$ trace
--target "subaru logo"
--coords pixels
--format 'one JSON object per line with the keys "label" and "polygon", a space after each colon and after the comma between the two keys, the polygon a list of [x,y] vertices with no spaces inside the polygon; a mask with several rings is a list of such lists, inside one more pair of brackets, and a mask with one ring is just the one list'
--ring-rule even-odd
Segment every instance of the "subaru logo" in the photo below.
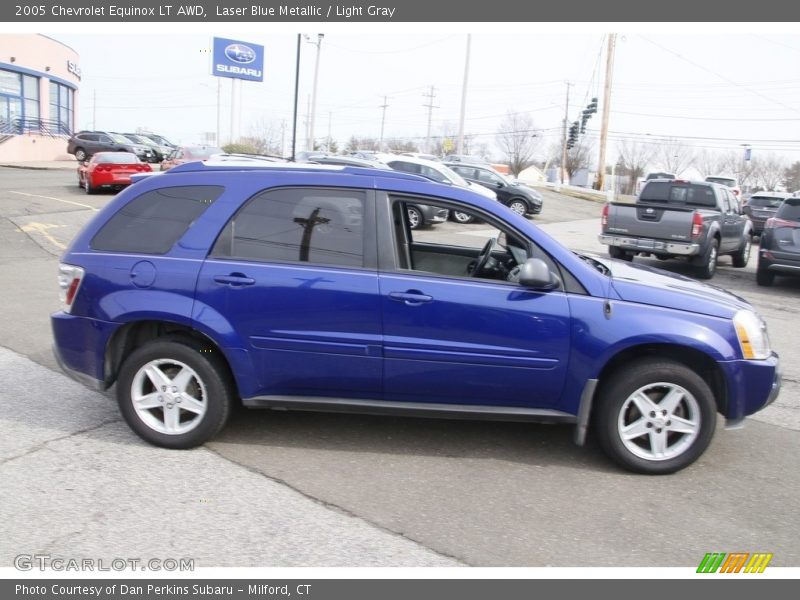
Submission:
{"label": "subaru logo", "polygon": [[256,57],[255,51],[247,45],[237,43],[229,45],[225,48],[224,55],[230,60],[242,64],[248,64],[254,61]]}
{"label": "subaru logo", "polygon": [[653,214],[655,212],[654,209],[650,208],[647,208],[646,211],[647,214]]}

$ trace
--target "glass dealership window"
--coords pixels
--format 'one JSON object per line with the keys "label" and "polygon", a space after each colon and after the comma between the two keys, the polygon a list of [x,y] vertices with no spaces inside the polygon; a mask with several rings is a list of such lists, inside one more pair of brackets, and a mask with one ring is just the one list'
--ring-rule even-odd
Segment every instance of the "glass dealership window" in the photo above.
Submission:
{"label": "glass dealership window", "polygon": [[59,121],[60,125],[70,132],[73,128],[74,110],[74,92],[67,86],[51,81],[50,84],[50,119]]}

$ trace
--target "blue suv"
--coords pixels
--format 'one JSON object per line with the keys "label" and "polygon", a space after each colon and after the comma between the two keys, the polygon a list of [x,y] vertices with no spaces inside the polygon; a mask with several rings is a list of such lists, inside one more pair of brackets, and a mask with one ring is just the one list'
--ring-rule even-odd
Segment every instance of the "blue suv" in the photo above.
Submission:
{"label": "blue suv", "polygon": [[[156,446],[187,449],[206,442],[222,428],[235,402],[251,407],[540,421],[574,424],[576,442],[583,445],[589,426],[605,451],[624,468],[643,473],[670,473],[687,466],[705,451],[714,433],[717,412],[736,423],[773,401],[780,387],[777,355],[771,351],[763,321],[743,299],[686,278],[607,258],[575,255],[509,208],[473,192],[400,172],[326,165],[260,164],[191,163],[139,180],[108,203],[78,235],[64,255],[59,274],[64,309],[52,315],[56,357],[65,371],[97,390],[115,389],[120,411],[135,433]],[[482,223],[480,228],[454,223],[433,232],[411,230],[406,206],[420,203],[469,213]]]}

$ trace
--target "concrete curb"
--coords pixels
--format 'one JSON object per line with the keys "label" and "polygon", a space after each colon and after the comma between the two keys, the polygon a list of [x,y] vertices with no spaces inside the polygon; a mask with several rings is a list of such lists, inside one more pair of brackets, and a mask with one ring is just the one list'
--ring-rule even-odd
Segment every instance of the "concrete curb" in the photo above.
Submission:
{"label": "concrete curb", "polygon": [[74,166],[62,165],[36,165],[16,163],[2,163],[0,167],[21,169],[30,170],[72,170],[77,168],[77,162]]}

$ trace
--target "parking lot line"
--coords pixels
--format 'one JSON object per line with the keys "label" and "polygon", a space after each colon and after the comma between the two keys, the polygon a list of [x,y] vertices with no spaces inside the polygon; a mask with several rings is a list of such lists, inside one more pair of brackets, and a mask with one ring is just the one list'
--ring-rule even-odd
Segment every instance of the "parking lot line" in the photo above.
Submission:
{"label": "parking lot line", "polygon": [[93,211],[97,211],[100,209],[85,204],[68,200],[52,197],[10,190],[9,189],[9,193],[38,198],[53,200],[61,202],[78,206],[89,209]]}

